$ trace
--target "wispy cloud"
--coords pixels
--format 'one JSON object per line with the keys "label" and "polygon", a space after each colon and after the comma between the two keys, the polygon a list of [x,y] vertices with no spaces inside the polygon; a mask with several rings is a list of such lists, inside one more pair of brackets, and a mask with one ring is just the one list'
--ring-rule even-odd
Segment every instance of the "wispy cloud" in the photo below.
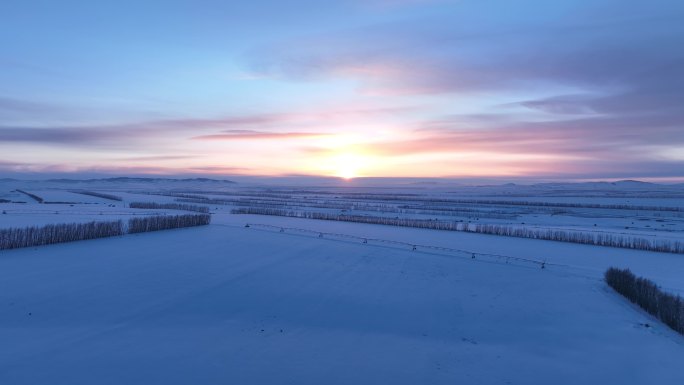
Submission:
{"label": "wispy cloud", "polygon": [[38,113],[40,114],[48,112],[52,112],[60,108],[50,104],[11,98],[3,97],[0,96],[0,113],[29,113],[34,114]]}
{"label": "wispy cloud", "polygon": [[[680,49],[684,28],[684,3],[673,0],[642,2],[579,0],[571,2],[523,1],[351,0],[329,4],[307,1],[270,3],[269,10],[283,19],[274,25],[246,23],[264,11],[260,2],[230,8],[212,7],[210,34],[201,28],[182,38],[192,40],[195,33],[203,38],[191,60],[153,39],[161,61],[147,60],[142,71],[93,58],[85,65],[43,59],[70,74],[69,82],[37,84],[33,75],[15,82],[13,77],[30,71],[0,62],[9,74],[0,74],[4,88],[0,103],[0,147],[5,169],[107,170],[111,168],[138,173],[207,172],[305,173],[312,169],[320,170],[342,158],[375,161],[377,175],[453,175],[477,172],[493,174],[633,175],[684,176],[684,50]],[[137,99],[166,100],[147,104],[153,111],[109,115],[98,112],[114,104],[137,106]],[[243,36],[232,51],[208,49],[213,44],[227,45],[224,37]],[[59,103],[45,103],[49,95],[70,95],[68,110]],[[236,24],[213,18],[220,8],[236,18]],[[132,52],[116,52],[111,57],[134,63]],[[213,33],[226,24],[242,33]],[[111,47],[129,46],[122,40]],[[236,80],[235,73],[248,73]]]}
{"label": "wispy cloud", "polygon": [[678,48],[684,29],[679,21],[684,10],[672,13],[655,5],[650,7],[632,4],[621,4],[626,9],[641,13],[641,17],[615,15],[611,20],[602,14],[583,14],[583,22],[568,16],[567,22],[504,24],[500,27],[492,20],[483,20],[480,27],[453,25],[451,15],[381,25],[344,31],[334,34],[304,37],[297,41],[286,41],[249,53],[250,66],[255,72],[285,79],[310,81],[325,78],[349,78],[359,80],[361,89],[372,94],[395,95],[488,92],[495,90],[529,89],[538,85],[572,87],[603,93],[619,93],[615,102],[606,100],[605,104],[645,105],[641,108],[653,107],[656,101],[670,105],[684,96],[680,82],[683,77],[684,53]]}
{"label": "wispy cloud", "polygon": [[308,132],[268,132],[244,130],[227,130],[222,133],[193,137],[194,140],[262,140],[285,139],[301,139],[324,136],[328,136],[331,134]]}
{"label": "wispy cloud", "polygon": [[196,159],[200,157],[197,155],[151,155],[147,156],[137,156],[116,158],[112,160],[119,161],[129,161],[140,162],[157,161],[180,160]]}
{"label": "wispy cloud", "polygon": [[[308,112],[272,113],[227,116],[219,118],[194,118],[133,122],[124,124],[98,125],[50,126],[45,127],[33,126],[0,126],[0,142],[12,142],[46,144],[61,146],[94,146],[113,147],[140,146],[140,141],[153,142],[170,136],[182,140],[183,136],[199,140],[229,140],[301,138],[329,135],[324,128],[367,121],[381,117],[394,116],[414,111],[417,107],[393,107],[388,108],[338,109],[321,109]],[[288,127],[303,128],[314,128],[321,131],[287,131]],[[268,131],[258,129],[267,127]],[[205,131],[205,135],[196,135]]]}
{"label": "wispy cloud", "polygon": [[218,165],[195,166],[184,167],[144,165],[134,166],[128,165],[106,166],[77,166],[69,164],[58,164],[26,163],[8,162],[0,160],[0,172],[22,173],[29,174],[70,173],[108,175],[189,175],[194,174],[213,175],[248,174],[256,171],[246,167],[233,167]]}

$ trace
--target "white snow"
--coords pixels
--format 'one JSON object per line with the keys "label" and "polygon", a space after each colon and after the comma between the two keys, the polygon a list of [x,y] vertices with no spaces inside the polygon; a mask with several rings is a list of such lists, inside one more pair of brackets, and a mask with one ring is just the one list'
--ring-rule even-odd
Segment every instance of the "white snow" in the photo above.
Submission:
{"label": "white snow", "polygon": [[[214,207],[213,224],[209,226],[0,252],[0,384],[422,384],[683,384],[684,338],[612,291],[600,278],[608,266],[628,267],[673,292],[684,293],[684,256],[680,255],[475,234],[291,218],[228,214],[230,206]],[[397,245],[372,243],[244,227],[245,223],[257,223],[467,250],[547,261],[548,267],[490,259],[472,259],[451,253]],[[50,216],[28,211],[58,207],[65,212],[54,217],[91,219],[95,211],[108,209],[105,219],[150,211],[81,203],[74,205],[0,204],[0,208],[25,211],[0,216],[0,225],[25,224]],[[128,200],[156,200],[157,196],[131,194],[112,191]]]}

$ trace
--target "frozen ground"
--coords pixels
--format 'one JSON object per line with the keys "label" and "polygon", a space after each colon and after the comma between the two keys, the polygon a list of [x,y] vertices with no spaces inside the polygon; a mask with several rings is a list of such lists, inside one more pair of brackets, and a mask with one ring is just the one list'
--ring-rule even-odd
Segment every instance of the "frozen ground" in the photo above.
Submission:
{"label": "frozen ground", "polygon": [[[627,267],[656,281],[669,291],[684,293],[684,255],[658,253],[497,236],[278,217],[229,214],[232,205],[209,205],[214,213],[211,226],[0,252],[0,384],[209,384],[213,383],[268,384],[674,384],[683,384],[684,339],[610,290],[600,278],[607,266]],[[111,187],[103,191],[124,197],[124,203],[83,199],[72,205],[2,203],[0,208],[23,210],[0,216],[0,226],[24,225],[35,221],[92,220],[92,212],[107,211],[101,216],[114,218],[160,211],[128,209],[125,202],[141,200],[172,202],[174,198]],[[451,248],[547,261],[547,268],[503,259],[473,259],[457,254],[393,244],[363,244],[356,240],[245,226],[248,222]],[[40,216],[29,211],[56,208],[63,213]],[[29,192],[40,195],[41,189],[35,186]]]}
{"label": "frozen ground", "polygon": [[473,383],[486,384],[575,383],[675,384],[682,379],[680,364],[684,358],[684,340],[614,294],[599,280],[529,267],[481,262],[402,250],[259,231],[240,227],[208,227],[4,252],[0,261],[1,272],[0,383],[14,384],[281,383],[361,383],[434,384]]}
{"label": "frozen ground", "polygon": [[0,188],[0,199],[11,200],[7,203],[0,203],[0,228],[19,227],[63,223],[73,223],[114,220],[127,220],[134,216],[144,216],[165,213],[179,214],[181,212],[166,210],[130,209],[127,204],[134,201],[153,201],[161,203],[173,202],[173,198],[162,196],[136,193],[120,192],[105,192],[121,197],[123,201],[115,201],[87,195],[79,194],[64,190],[44,189],[33,189],[28,191],[44,199],[46,203],[38,203],[23,194]]}

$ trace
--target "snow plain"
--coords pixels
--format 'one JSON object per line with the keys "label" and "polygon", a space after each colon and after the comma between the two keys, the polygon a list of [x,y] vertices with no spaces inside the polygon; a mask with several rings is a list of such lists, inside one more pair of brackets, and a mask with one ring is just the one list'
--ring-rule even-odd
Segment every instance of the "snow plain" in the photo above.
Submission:
{"label": "snow plain", "polygon": [[[487,235],[279,217],[230,214],[230,206],[212,206],[212,226],[174,230],[0,252],[0,384],[380,384],[684,384],[684,339],[615,293],[600,279],[607,266],[625,267],[654,280],[670,291],[684,293],[684,255],[680,255]],[[48,218],[93,220],[82,212],[112,210],[103,216],[115,218],[152,212],[84,200]],[[355,238],[333,237],[327,232],[547,261],[547,267],[499,258],[471,258],[463,254],[418,247],[415,251],[402,244],[360,242]],[[0,215],[0,226],[17,226],[16,218],[43,218],[26,213]],[[131,194],[130,200],[173,201],[168,197]],[[0,208],[21,205],[22,209],[45,209],[45,203],[4,204]],[[291,227],[326,233],[323,237],[292,231]],[[248,223],[272,224],[276,229],[244,225]]]}

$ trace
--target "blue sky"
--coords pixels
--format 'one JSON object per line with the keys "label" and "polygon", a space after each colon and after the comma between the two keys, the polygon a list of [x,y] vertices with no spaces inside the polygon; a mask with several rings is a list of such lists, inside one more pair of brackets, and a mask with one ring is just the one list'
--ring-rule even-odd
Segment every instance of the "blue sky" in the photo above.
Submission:
{"label": "blue sky", "polygon": [[673,1],[444,1],[434,0],[262,1],[240,2],[212,1],[5,1],[0,4],[0,169],[2,175],[71,173],[84,174],[216,174],[455,177],[684,180],[684,3]]}

